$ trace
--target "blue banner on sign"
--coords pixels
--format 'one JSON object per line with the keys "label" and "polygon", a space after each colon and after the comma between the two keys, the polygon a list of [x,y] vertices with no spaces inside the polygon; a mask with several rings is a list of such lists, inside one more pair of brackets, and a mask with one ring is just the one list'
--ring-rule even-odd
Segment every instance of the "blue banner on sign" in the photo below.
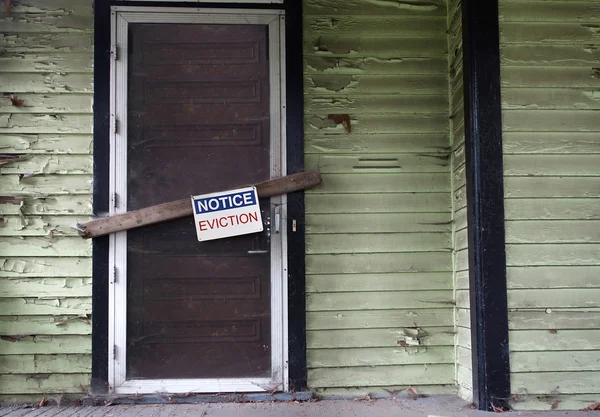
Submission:
{"label": "blue banner on sign", "polygon": [[195,214],[201,214],[221,211],[240,208],[248,206],[255,205],[256,203],[255,193],[252,191],[245,191],[247,192],[242,192],[212,197],[208,197],[195,200],[194,201]]}

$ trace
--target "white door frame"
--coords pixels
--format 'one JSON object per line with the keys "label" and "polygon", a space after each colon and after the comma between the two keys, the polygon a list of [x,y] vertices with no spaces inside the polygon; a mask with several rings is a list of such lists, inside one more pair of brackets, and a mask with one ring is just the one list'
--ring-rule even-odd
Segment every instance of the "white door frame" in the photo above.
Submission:
{"label": "white door frame", "polygon": [[[134,7],[113,6],[111,10],[111,51],[112,55],[110,73],[111,80],[110,103],[111,128],[110,133],[110,215],[127,212],[127,103],[128,25],[132,23],[252,24],[268,26],[269,33],[271,174],[272,179],[286,174],[285,48],[285,16],[282,10]],[[288,391],[288,360],[287,285],[287,228],[282,220],[287,218],[286,195],[271,197],[271,217],[274,221],[271,233],[271,377],[255,378],[167,379],[145,380],[126,380],[127,246],[127,231],[110,234],[109,267],[109,370],[108,375],[109,391],[116,394],[234,392]]]}

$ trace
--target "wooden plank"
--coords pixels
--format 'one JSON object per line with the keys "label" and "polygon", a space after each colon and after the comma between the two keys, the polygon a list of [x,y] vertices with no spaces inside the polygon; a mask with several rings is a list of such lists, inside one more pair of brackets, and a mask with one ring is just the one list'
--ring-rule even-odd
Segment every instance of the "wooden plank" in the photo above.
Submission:
{"label": "wooden plank", "polygon": [[89,155],[51,155],[33,154],[19,160],[3,165],[0,169],[0,174],[80,174],[92,174],[93,170],[93,158]]}
{"label": "wooden plank", "polygon": [[72,225],[88,221],[90,217],[76,216],[62,216],[58,217],[40,216],[30,216],[18,215],[16,216],[4,216],[4,225],[0,230],[0,236],[11,236],[15,237],[36,236],[77,236],[78,232],[72,228]]}
{"label": "wooden plank", "polygon": [[375,94],[408,94],[413,95],[420,94],[429,95],[447,91],[447,83],[446,76],[440,75],[344,75],[322,74],[309,74],[304,77],[305,96],[316,96],[331,95],[336,92],[340,95]]}
{"label": "wooden plank", "polygon": [[454,346],[454,331],[453,327],[435,327],[419,329],[419,341],[413,340],[416,330],[411,328],[371,329],[312,331],[307,332],[307,349],[358,348],[390,347],[397,348],[401,348],[404,342],[408,341],[413,344],[407,346]]}
{"label": "wooden plank", "polygon": [[54,335],[52,336],[28,336],[15,342],[4,340],[0,340],[0,350],[3,355],[43,354],[91,354],[91,338],[87,335]]}
{"label": "wooden plank", "polygon": [[566,132],[579,131],[583,132],[592,131],[600,131],[600,122],[596,111],[592,110],[561,111],[543,110],[507,110],[503,112],[503,127],[506,131],[539,132]]}
{"label": "wooden plank", "polygon": [[574,198],[563,199],[549,198],[543,198],[539,199],[509,199],[505,201],[506,217],[507,221],[516,220],[600,220],[600,214],[599,203],[597,199],[589,198],[584,198],[580,199]]}
{"label": "wooden plank", "polygon": [[503,22],[500,27],[501,44],[506,42],[524,44],[549,44],[553,45],[562,44],[591,43],[596,42],[600,42],[600,32],[592,25],[588,25],[572,22],[536,22]]}
{"label": "wooden plank", "polygon": [[91,154],[92,144],[92,135],[81,135],[63,134],[59,135],[49,134],[0,134],[0,139],[1,143],[0,148],[3,152],[12,153],[34,153],[73,154]]}
{"label": "wooden plank", "polygon": [[550,1],[540,0],[538,1],[504,1],[499,3],[499,18],[502,26],[505,22],[532,22],[581,23],[598,23],[600,12],[600,5],[593,1],[583,1],[571,0],[567,2],[559,1]]}
{"label": "wooden plank", "polygon": [[525,87],[530,88],[534,87],[547,88],[595,88],[598,84],[598,80],[594,76],[593,68],[587,67],[557,67],[536,65],[528,67],[516,66],[508,66],[506,65],[502,67],[502,74],[501,83],[503,88]]}
{"label": "wooden plank", "polygon": [[503,132],[503,149],[505,154],[533,154],[537,153],[554,154],[577,154],[600,153],[600,142],[597,140],[598,132],[592,132]]}
{"label": "wooden plank", "polygon": [[458,346],[457,349],[456,361],[458,366],[460,366],[470,370],[472,369],[472,351],[469,349],[465,348],[461,346]]}
{"label": "wooden plank", "polygon": [[362,366],[387,366],[421,364],[454,364],[453,351],[452,347],[430,347],[426,348],[412,347],[400,347],[394,348],[342,349],[307,349],[307,365],[309,369],[316,368],[355,367]]}
{"label": "wooden plank", "polygon": [[546,266],[524,267],[511,267],[507,268],[507,279],[508,287],[512,289],[557,288],[600,288],[600,282],[598,282],[598,277],[600,273],[600,267],[594,266],[572,265],[574,266]]}
{"label": "wooden plank", "polygon": [[[71,73],[93,73],[93,56],[91,53],[83,54],[71,54],[49,53],[44,53],[21,55],[15,55],[0,58],[0,67],[3,72],[28,73],[34,72]],[[89,111],[90,106],[80,105],[81,110]],[[55,107],[50,103],[49,110]],[[5,112],[4,108],[0,107],[0,111]],[[80,113],[75,108],[73,112]],[[82,99],[87,98],[82,95]],[[33,102],[30,98],[29,103]]]}
{"label": "wooden plank", "polygon": [[399,174],[391,175],[380,173],[371,173],[367,174],[323,174],[323,184],[315,190],[310,191],[310,193],[324,194],[347,193],[372,193],[376,194],[385,193],[448,192],[450,188],[450,179],[448,173],[431,173]]}
{"label": "wooden plank", "polygon": [[[423,134],[433,134],[446,132],[448,128],[447,115],[439,114],[401,114],[385,113],[381,114],[350,114],[352,134],[380,134],[393,133],[404,134],[408,133]],[[305,114],[305,132],[310,135],[313,134],[339,134],[347,136],[348,132],[341,124],[337,125],[334,121],[329,119],[327,114],[323,114],[315,115]]]}
{"label": "wooden plank", "polygon": [[0,73],[0,85],[11,85],[11,92],[18,93],[91,93],[93,85],[92,74],[63,74],[41,73],[22,74],[18,73]]}
{"label": "wooden plank", "polygon": [[562,330],[555,333],[549,330],[510,330],[509,335],[510,348],[512,352],[521,351],[530,351],[534,352],[551,351],[600,350],[600,333],[595,329],[591,330]]}
{"label": "wooden plank", "polygon": [[[445,156],[410,154],[389,153],[387,154],[351,155],[326,155],[310,154],[305,156],[305,166],[309,169],[318,169],[322,174],[339,173],[375,173],[379,172],[392,173],[424,173],[445,172],[449,172],[449,161]],[[19,163],[14,163],[10,165],[15,165]]]}
{"label": "wooden plank", "polygon": [[470,291],[467,289],[456,289],[455,292],[455,299],[456,307],[462,309],[469,309],[470,307]]}
{"label": "wooden plank", "polygon": [[29,134],[60,134],[64,133],[81,134],[92,134],[92,116],[85,114],[38,114],[16,113],[11,115],[0,115],[0,134],[18,134],[22,133]]}
{"label": "wooden plank", "polygon": [[[505,88],[502,92],[502,105],[504,109],[513,110],[596,110],[600,109],[600,92],[592,89],[538,88]],[[565,144],[569,144],[568,140],[562,134],[562,138]],[[592,142],[599,146],[597,142]]]}
{"label": "wooden plank", "polygon": [[516,411],[557,411],[564,410],[568,411],[589,409],[589,407],[599,402],[600,398],[599,394],[591,394],[575,395],[571,394],[567,395],[558,394],[542,395],[528,395],[521,392],[514,396],[511,402],[511,407]]}
{"label": "wooden plank", "polygon": [[[82,237],[86,238],[97,237],[116,232],[192,215],[193,211],[190,198],[162,204],[126,213],[99,219],[80,225],[82,230]],[[256,185],[258,196],[262,198],[293,192],[316,186],[322,182],[319,171],[308,171],[266,181]]]}
{"label": "wooden plank", "polygon": [[[455,271],[455,288],[458,289],[469,289],[469,272],[470,271],[466,270],[457,271],[459,270]],[[458,251],[458,253],[464,253],[468,252],[465,250],[461,250],[463,251]]]}
{"label": "wooden plank", "polygon": [[[456,308],[456,324],[458,327],[462,327],[467,329],[471,329],[470,309]],[[464,340],[457,338],[457,344],[461,346],[466,343]]]}
{"label": "wooden plank", "polygon": [[600,288],[592,288],[578,289],[574,288],[548,289],[539,288],[537,289],[513,289],[508,291],[508,308],[593,308],[600,307]]}
{"label": "wooden plank", "polygon": [[[19,94],[18,98],[23,101],[23,107],[15,107],[12,103],[9,96],[4,96],[0,97],[0,113],[23,114],[27,114],[31,113],[40,114],[76,113],[78,114],[91,113],[92,107],[92,95],[88,94],[62,94]],[[1,58],[0,65],[2,65]]]}
{"label": "wooden plank", "polygon": [[446,55],[447,41],[445,37],[434,37],[426,38],[425,36],[417,38],[389,37],[359,37],[355,35],[340,36],[336,34],[314,34],[306,33],[304,39],[307,55],[311,53],[311,49],[315,55],[350,57],[366,57],[393,58],[400,56],[417,57],[440,57]]}
{"label": "wooden plank", "polygon": [[370,291],[437,290],[441,290],[452,289],[452,284],[451,275],[446,272],[430,272],[426,273],[398,273],[376,274],[345,274],[323,275],[306,275],[306,293],[332,292],[366,292]]}
{"label": "wooden plank", "polygon": [[88,216],[92,214],[92,207],[91,196],[87,195],[76,195],[72,196],[64,196],[31,198],[24,198],[20,197],[16,198],[15,203],[5,202],[0,204],[0,214],[4,215],[21,216],[37,216],[41,215],[58,216],[64,215],[67,216],[73,215],[80,216]]}
{"label": "wooden plank", "polygon": [[354,273],[380,273],[413,272],[442,272],[451,270],[451,254],[438,252],[419,252],[415,253],[371,254],[306,255],[306,274],[331,274]]}
{"label": "wooden plank", "polygon": [[501,47],[501,63],[505,66],[526,66],[537,65],[547,67],[567,67],[588,68],[596,64],[600,58],[600,51],[588,44],[574,45],[543,45],[503,44]]}
{"label": "wooden plank", "polygon": [[21,178],[17,175],[0,175],[0,189],[2,189],[3,195],[25,196],[66,195],[80,194],[90,195],[92,191],[92,176],[83,174],[67,175],[38,175]]}
{"label": "wooden plank", "polygon": [[58,374],[87,373],[91,373],[91,357],[88,355],[0,355],[0,374]]}
{"label": "wooden plank", "polygon": [[[334,388],[318,387],[314,388],[314,391],[317,395],[325,397],[351,398],[356,399],[366,398],[367,394],[371,398],[381,397],[402,398],[408,400],[414,398],[414,394],[410,392],[407,385],[388,385],[378,387],[338,387]],[[451,395],[456,396],[457,390],[455,384],[439,385],[424,385],[414,384],[421,395]],[[391,392],[398,392],[392,396]]]}
{"label": "wooden plank", "polygon": [[587,309],[578,308],[576,309],[543,309],[536,311],[532,310],[522,311],[517,310],[513,311],[509,311],[509,325],[512,330],[547,330],[551,329],[560,330],[567,330],[576,329],[580,330],[587,329],[600,329],[600,312]]}
{"label": "wooden plank", "polygon": [[30,294],[29,298],[10,298],[0,299],[0,309],[3,315],[27,316],[28,315],[58,315],[62,314],[69,315],[85,315],[91,313],[91,297],[47,298],[33,298]]}
{"label": "wooden plank", "polygon": [[347,254],[370,253],[433,252],[452,252],[452,247],[451,238],[449,233],[381,233],[377,234],[371,233],[363,233],[359,234],[330,234],[306,235],[306,254]]}
{"label": "wooden plank", "polygon": [[[450,232],[452,227],[451,222],[451,213],[420,213],[382,213],[342,214],[310,214],[306,216],[306,234],[355,233],[406,233],[425,232],[429,233],[440,232]],[[10,219],[5,227],[9,227]],[[3,230],[0,229],[0,236]]]}
{"label": "wooden plank", "polygon": [[380,367],[332,368],[312,369],[308,369],[308,379],[310,386],[319,387],[326,387],[371,386],[413,384],[448,384],[454,382],[454,365],[442,364],[433,364],[428,366],[420,365],[386,366]]}
{"label": "wooden plank", "polygon": [[21,278],[17,279],[13,278],[0,278],[0,297],[29,297],[33,296],[38,297],[91,297],[91,278]]}
{"label": "wooden plank", "polygon": [[83,241],[78,237],[3,237],[0,241],[0,252],[3,256],[10,257],[50,257],[54,256],[61,257],[84,257],[91,256],[92,250],[91,242]]}
{"label": "wooden plank", "polygon": [[4,257],[0,259],[0,277],[13,277],[17,278],[34,277],[91,277],[92,272],[91,257],[81,257],[77,258],[65,257],[43,257],[21,258],[23,257],[9,258]]}
{"label": "wooden plank", "polygon": [[454,204],[454,210],[458,210],[462,209],[466,207],[466,201],[467,197],[466,196],[467,191],[466,188],[466,184],[465,186],[458,189],[455,189],[453,194]]}
{"label": "wooden plank", "polygon": [[396,57],[392,58],[370,57],[334,57],[312,54],[312,51],[306,51],[304,58],[304,74],[314,74],[318,73],[327,74],[369,74],[373,75],[378,74],[390,75],[429,74],[442,74],[447,72],[447,60],[443,57]]}
{"label": "wooden plank", "polygon": [[352,154],[356,153],[365,154],[377,153],[381,154],[388,153],[395,153],[400,151],[406,153],[420,153],[428,155],[437,155],[441,154],[445,155],[449,153],[448,137],[445,133],[429,134],[366,134],[358,135],[353,130],[352,135],[330,135],[311,133],[305,135],[305,154],[334,154],[339,153]]}
{"label": "wooden plank", "polygon": [[326,2],[319,0],[307,0],[304,4],[303,12],[305,16],[318,15],[327,15],[332,14],[337,15],[360,16],[387,16],[391,15],[400,16],[446,16],[446,6],[444,0],[416,0],[409,3],[391,2],[383,2],[376,0],[329,0]]}
{"label": "wooden plank", "polygon": [[[32,30],[23,30],[28,26],[26,22],[18,22],[15,26],[14,21],[4,21],[0,17],[3,27],[7,29],[0,41],[0,47],[6,52],[5,57],[18,60],[22,57],[29,56],[33,57],[39,54],[62,54],[67,61],[70,57],[77,58],[86,53],[91,56],[93,51],[93,26],[91,26],[84,31],[79,31],[71,33],[60,33],[52,32],[51,28],[33,30],[32,25],[29,25]],[[10,30],[11,27],[17,30]]]}
{"label": "wooden plank", "polygon": [[456,330],[456,341],[457,345],[469,350],[472,348],[471,337],[471,329],[469,328],[461,327],[457,327]]}
{"label": "wooden plank", "polygon": [[446,96],[440,94],[436,95],[391,95],[387,94],[377,95],[352,95],[344,97],[337,94],[329,94],[331,95],[313,96],[305,96],[305,114],[328,114],[335,113],[350,114],[354,115],[359,114],[374,114],[387,113],[398,114],[402,113],[407,114],[423,113],[432,114],[443,114],[447,115],[448,107],[448,100]]}
{"label": "wooden plank", "polygon": [[[456,210],[454,214],[454,228],[456,232],[460,231],[467,228],[467,212],[466,208],[461,208],[457,210]],[[511,201],[515,201],[517,200],[513,200]]]}
{"label": "wooden plank", "polygon": [[511,388],[518,391],[525,390],[530,394],[546,394],[552,392],[559,392],[563,394],[584,394],[592,392],[600,392],[600,379],[597,372],[591,371],[567,372],[554,373],[550,372],[520,373],[513,373],[511,376]]}
{"label": "wooden plank", "polygon": [[[381,16],[339,16],[334,13],[328,15],[305,16],[303,34],[308,37],[322,35],[353,36],[357,38],[362,38],[376,35],[380,37],[393,38],[399,37],[404,38],[436,37],[446,39],[446,18],[442,16],[409,16],[392,14]],[[397,29],[401,27],[401,32]]]}
{"label": "wooden plank", "polygon": [[541,221],[506,221],[506,243],[513,243],[600,243],[600,222],[594,220],[588,221],[573,221],[569,220],[565,221],[553,220],[550,221],[545,220]]}
{"label": "wooden plank", "polygon": [[440,213],[446,214],[450,212],[450,193],[446,192],[432,193],[424,193],[370,194],[355,192],[351,194],[319,194],[309,193],[305,195],[306,214],[334,214],[367,213]]}
{"label": "wooden plank", "polygon": [[7,335],[91,335],[92,331],[91,320],[86,316],[61,315],[57,316],[0,316],[0,334]]}
{"label": "wooden plank", "polygon": [[455,271],[457,272],[468,271],[469,267],[468,254],[468,249],[464,249],[462,250],[456,251],[455,256]]}
{"label": "wooden plank", "polygon": [[[0,375],[0,384],[4,387],[3,394],[31,394],[40,395],[40,393],[54,393],[58,394],[71,393],[78,393],[82,395],[87,391],[85,387],[89,385],[90,374],[49,374],[27,375]],[[80,387],[83,387],[83,393]]]}
{"label": "wooden plank", "polygon": [[507,256],[507,266],[537,266],[600,265],[600,244],[588,244],[527,244],[523,245],[507,244],[506,248]]}
{"label": "wooden plank", "polygon": [[510,355],[511,371],[513,373],[548,372],[575,372],[600,371],[600,352],[594,351],[568,351],[564,352],[514,352]]}
{"label": "wooden plank", "polygon": [[504,179],[505,187],[505,198],[509,199],[514,198],[594,198],[600,197],[600,189],[598,186],[598,179],[593,177],[513,177],[508,176]]}
{"label": "wooden plank", "polygon": [[600,154],[594,155],[583,155],[579,154],[571,155],[568,154],[564,155],[505,155],[504,160],[504,171],[506,176],[526,176],[530,175],[539,176],[600,176]]}
{"label": "wooden plank", "polygon": [[454,323],[452,316],[448,313],[448,309],[437,309],[410,309],[349,311],[307,312],[306,320],[307,326],[307,330],[331,330],[354,329],[368,329],[402,327],[452,326]]}
{"label": "wooden plank", "polygon": [[395,292],[388,291],[384,292],[354,292],[332,293],[317,293],[307,294],[306,299],[307,311],[371,310],[386,309],[392,309],[447,308],[454,305],[453,296],[452,291],[431,291],[419,292],[418,295],[411,291],[399,291]]}

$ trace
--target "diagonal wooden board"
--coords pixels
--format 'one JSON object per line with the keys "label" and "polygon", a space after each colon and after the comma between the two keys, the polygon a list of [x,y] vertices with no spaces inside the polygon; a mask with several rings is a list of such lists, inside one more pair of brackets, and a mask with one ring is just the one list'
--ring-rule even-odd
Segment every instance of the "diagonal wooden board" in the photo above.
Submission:
{"label": "diagonal wooden board", "polygon": [[[193,214],[193,210],[190,197],[125,213],[93,220],[87,223],[78,225],[78,229],[82,238],[95,238],[117,232],[184,217]],[[306,189],[319,185],[322,181],[320,171],[314,170],[298,173],[266,181],[255,185],[260,199]]]}

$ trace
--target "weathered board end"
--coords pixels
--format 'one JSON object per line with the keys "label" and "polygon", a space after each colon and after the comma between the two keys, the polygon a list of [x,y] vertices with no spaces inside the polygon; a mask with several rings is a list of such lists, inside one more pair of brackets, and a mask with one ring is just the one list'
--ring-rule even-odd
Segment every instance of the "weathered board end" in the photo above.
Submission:
{"label": "weathered board end", "polygon": [[[77,229],[83,238],[93,238],[107,235],[113,233],[180,218],[193,214],[192,207],[189,197],[179,200],[161,204],[125,213],[94,220],[84,224],[77,225]],[[256,185],[259,198],[264,198],[312,188],[322,183],[322,178],[319,170],[311,170],[265,181]]]}

